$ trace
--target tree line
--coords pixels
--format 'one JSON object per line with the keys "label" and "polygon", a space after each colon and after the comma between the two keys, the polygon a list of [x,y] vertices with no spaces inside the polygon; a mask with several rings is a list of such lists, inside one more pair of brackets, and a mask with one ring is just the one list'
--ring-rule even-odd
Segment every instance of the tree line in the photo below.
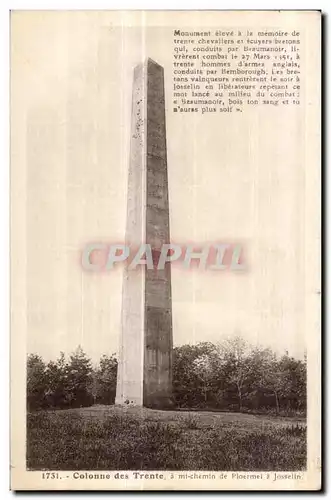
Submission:
{"label": "tree line", "polygon": [[[269,412],[279,414],[287,414],[306,411],[306,359],[300,360],[291,356],[286,352],[282,355],[278,355],[270,349],[251,345],[239,336],[218,343],[202,342],[196,345],[182,345],[173,349],[173,394],[175,407],[180,408],[262,412]],[[64,408],[88,406],[95,404],[114,404],[115,400],[117,371],[117,359],[115,354],[102,356],[97,366],[93,365],[91,360],[80,346],[67,358],[62,352],[56,361],[45,362],[38,354],[29,354],[27,361],[27,406],[29,411],[44,408]]]}

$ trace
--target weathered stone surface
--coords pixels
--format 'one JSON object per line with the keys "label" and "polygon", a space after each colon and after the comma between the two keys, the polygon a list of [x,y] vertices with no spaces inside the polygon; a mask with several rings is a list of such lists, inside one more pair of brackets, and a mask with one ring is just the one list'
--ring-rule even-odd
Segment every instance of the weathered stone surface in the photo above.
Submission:
{"label": "weathered stone surface", "polygon": [[[171,272],[168,266],[163,270],[149,270],[143,265],[133,271],[125,270],[123,285],[122,323],[116,399],[116,404],[133,404],[157,408],[166,408],[172,405],[172,317],[171,294]],[[162,244],[170,242],[166,135],[164,85],[163,68],[149,58],[145,63],[136,67],[134,73],[132,111],[132,127],[128,193],[126,243],[138,248],[142,243],[149,243],[156,252],[152,253],[157,256]]]}

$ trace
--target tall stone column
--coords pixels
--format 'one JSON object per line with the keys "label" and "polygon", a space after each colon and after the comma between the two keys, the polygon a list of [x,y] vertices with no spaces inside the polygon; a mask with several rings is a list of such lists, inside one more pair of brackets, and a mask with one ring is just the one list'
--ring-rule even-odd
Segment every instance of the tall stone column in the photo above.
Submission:
{"label": "tall stone column", "polygon": [[151,59],[147,59],[144,63],[137,66],[134,71],[132,105],[131,144],[128,189],[126,243],[135,251],[143,244],[151,244],[155,269],[149,269],[144,265],[140,265],[134,270],[125,269],[123,283],[122,312],[122,328],[117,383],[116,404],[131,404],[156,408],[170,407],[172,403],[172,324],[171,279],[170,265],[161,271],[156,269],[159,254],[162,244],[170,242],[166,134],[164,87],[164,72],[162,67]]}

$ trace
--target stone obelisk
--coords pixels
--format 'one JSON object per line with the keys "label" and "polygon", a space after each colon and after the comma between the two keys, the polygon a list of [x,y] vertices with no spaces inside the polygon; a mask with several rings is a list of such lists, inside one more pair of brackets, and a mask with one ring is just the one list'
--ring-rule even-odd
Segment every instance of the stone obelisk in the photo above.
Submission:
{"label": "stone obelisk", "polygon": [[[116,404],[144,406],[155,408],[166,408],[172,406],[172,322],[171,277],[170,265],[163,270],[148,269],[146,265],[140,265],[134,270],[125,269],[123,281],[122,312],[122,327],[118,368]],[[150,244],[156,264],[162,243],[170,243],[166,132],[164,84],[164,69],[150,58],[134,69],[132,104],[131,143],[128,187],[126,244],[136,250],[143,244]]]}

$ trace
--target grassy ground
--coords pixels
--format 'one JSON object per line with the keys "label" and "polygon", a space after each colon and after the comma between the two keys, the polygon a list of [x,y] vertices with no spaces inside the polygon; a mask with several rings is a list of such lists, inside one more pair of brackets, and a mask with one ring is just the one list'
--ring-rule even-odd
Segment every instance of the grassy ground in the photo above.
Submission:
{"label": "grassy ground", "polygon": [[142,408],[121,408],[113,406],[96,406],[82,409],[37,412],[28,415],[27,430],[27,468],[32,469],[65,470],[263,470],[301,470],[306,468],[306,425],[303,419],[261,416],[236,413],[161,411]]}

